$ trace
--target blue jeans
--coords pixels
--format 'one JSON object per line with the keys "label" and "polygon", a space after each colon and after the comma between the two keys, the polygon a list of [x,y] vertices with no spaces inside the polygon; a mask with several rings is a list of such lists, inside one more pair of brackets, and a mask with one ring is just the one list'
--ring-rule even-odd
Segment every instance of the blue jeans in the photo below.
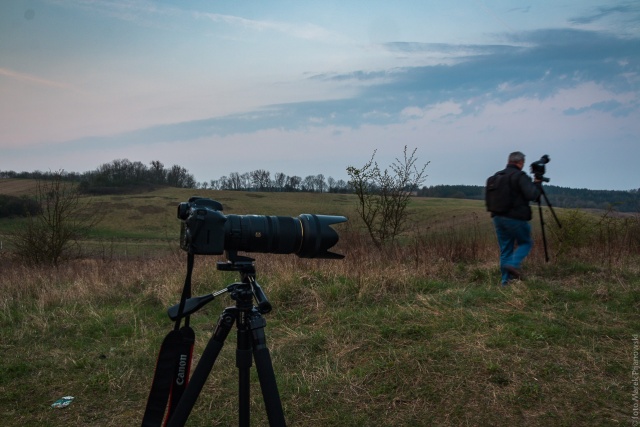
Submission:
{"label": "blue jeans", "polygon": [[497,236],[500,249],[500,265],[502,277],[502,284],[506,284],[511,279],[509,272],[505,270],[505,266],[510,266],[520,270],[522,262],[532,249],[533,243],[531,236],[531,227],[528,221],[520,220],[499,216],[494,216],[493,221]]}

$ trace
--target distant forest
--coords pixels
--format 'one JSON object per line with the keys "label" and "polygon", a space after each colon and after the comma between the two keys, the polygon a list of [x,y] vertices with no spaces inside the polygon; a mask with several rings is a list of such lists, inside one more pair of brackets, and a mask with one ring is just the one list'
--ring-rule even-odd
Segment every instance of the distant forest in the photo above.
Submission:
{"label": "distant forest", "polygon": [[[595,209],[611,209],[621,212],[633,212],[640,213],[640,189],[627,191],[603,190],[575,189],[550,185],[544,185],[545,193],[549,202],[553,207]],[[416,193],[421,197],[448,198],[473,199],[484,200],[484,186],[456,185],[436,185],[438,186],[424,187]],[[546,205],[544,197],[541,204]]]}
{"label": "distant forest", "polygon": [[[132,162],[126,159],[121,159],[100,165],[96,170],[82,173],[61,171],[53,173],[37,171],[31,172],[0,171],[0,178],[49,179],[54,173],[61,174],[64,179],[78,183],[81,191],[87,194],[123,194],[148,190],[161,186],[184,188],[243,191],[294,192],[321,192],[348,193],[352,191],[347,182],[320,174],[303,177],[287,175],[281,172],[273,174],[265,170],[258,170],[242,173],[235,172],[207,182],[197,182],[187,169],[178,165],[166,167],[159,161],[153,161],[146,165],[138,161]],[[605,209],[613,209],[620,212],[640,212],[640,189],[627,191],[574,189],[549,185],[544,185],[545,192],[552,206],[566,208]],[[456,185],[437,185],[407,190],[415,193],[417,197],[452,198],[484,200],[484,186]]]}

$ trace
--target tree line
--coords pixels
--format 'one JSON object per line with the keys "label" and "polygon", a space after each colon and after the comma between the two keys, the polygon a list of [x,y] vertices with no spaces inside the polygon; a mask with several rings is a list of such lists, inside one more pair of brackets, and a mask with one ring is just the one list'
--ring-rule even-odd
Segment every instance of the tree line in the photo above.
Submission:
{"label": "tree line", "polygon": [[[81,197],[81,191],[99,188],[124,187],[141,183],[158,183],[184,187],[195,187],[194,181],[184,168],[176,167],[166,170],[160,162],[151,162],[150,168],[141,163],[119,160],[101,166],[95,171],[80,176],[58,172],[46,174],[36,173],[22,177],[37,178],[33,203],[36,208],[32,213],[25,210],[26,220],[10,237],[14,255],[28,265],[49,264],[56,266],[61,262],[81,255],[81,242],[103,217],[94,213],[89,198]],[[406,209],[411,193],[407,188],[416,188],[424,179],[424,166],[421,171],[415,170],[415,149],[409,157],[405,146],[404,162],[398,161],[391,166],[391,170],[381,170],[372,158],[363,168],[348,167],[347,171],[351,178],[350,183],[360,201],[359,211],[376,246],[380,249],[388,242],[392,242],[403,230],[406,224]],[[271,189],[292,190],[300,189],[319,192],[330,191],[341,184],[331,179],[325,180],[323,175],[310,176],[304,180],[277,173],[272,180],[268,171],[260,170],[241,175],[237,173],[215,182],[221,185],[231,185],[231,189],[240,189],[249,185],[263,191]],[[28,198],[14,198],[8,197],[0,202],[11,208],[10,216],[14,214],[13,202],[27,202]],[[174,172],[185,180],[172,182]],[[81,184],[77,185],[74,180],[81,179]],[[6,173],[0,176],[17,177]]]}
{"label": "tree line", "polygon": [[120,193],[139,189],[146,186],[165,186],[182,188],[247,191],[328,192],[348,192],[348,183],[341,179],[337,180],[331,177],[325,178],[324,174],[310,175],[303,178],[299,176],[292,176],[279,172],[273,175],[268,171],[261,169],[243,173],[233,172],[226,176],[202,182],[197,182],[192,174],[182,166],[176,165],[165,167],[163,163],[156,160],[152,161],[147,165],[138,161],[133,162],[126,159],[118,159],[101,165],[97,169],[82,173],[61,171],[55,172],[44,172],[40,171],[28,172],[0,171],[0,178],[16,178],[46,180],[59,175],[63,180],[79,182],[79,191],[84,193],[97,194],[107,194]]}
{"label": "tree line", "polygon": [[200,184],[200,188],[208,188],[216,190],[235,190],[258,191],[293,192],[301,191],[306,192],[323,192],[344,193],[348,192],[348,183],[341,179],[337,180],[332,177],[325,178],[324,174],[309,175],[304,178],[295,175],[291,176],[281,172],[275,173],[272,178],[270,171],[260,169],[254,171],[242,173],[234,172],[230,174],[209,182]]}
{"label": "tree line", "polygon": [[[612,190],[600,190],[578,189],[549,185],[544,185],[544,189],[548,199],[553,207],[566,208],[595,209],[613,209],[620,212],[640,212],[640,189],[626,191]],[[471,199],[484,200],[484,186],[458,185],[436,185],[438,186],[422,187],[416,195],[422,197]],[[546,205],[544,198],[541,204]]]}
{"label": "tree line", "polygon": [[97,194],[103,193],[108,194],[125,192],[129,190],[151,185],[166,186],[182,188],[196,188],[197,184],[192,174],[186,169],[178,165],[167,167],[160,161],[152,161],[148,166],[138,161],[132,162],[127,159],[119,159],[100,165],[97,169],[83,173],[62,171],[48,172],[37,171],[29,172],[0,171],[0,178],[15,178],[45,180],[59,179],[59,180],[79,183],[79,192]]}
{"label": "tree line", "polygon": [[[274,174],[262,169],[242,173],[234,172],[222,177],[203,182],[197,182],[192,174],[182,166],[176,165],[166,168],[162,162],[154,160],[147,165],[138,161],[133,162],[126,159],[119,159],[101,165],[94,170],[82,173],[61,171],[52,173],[39,171],[29,172],[0,171],[0,178],[19,178],[45,180],[59,174],[61,179],[78,183],[80,192],[91,194],[112,194],[138,191],[146,187],[165,186],[184,188],[241,191],[314,192],[354,193],[353,186],[348,182],[319,174],[302,177],[279,172]],[[621,212],[640,212],[640,189],[627,191],[575,189],[550,185],[544,185],[545,191],[553,207],[595,209],[614,209]],[[454,198],[484,200],[484,187],[469,185],[437,185],[406,189],[418,197]]]}

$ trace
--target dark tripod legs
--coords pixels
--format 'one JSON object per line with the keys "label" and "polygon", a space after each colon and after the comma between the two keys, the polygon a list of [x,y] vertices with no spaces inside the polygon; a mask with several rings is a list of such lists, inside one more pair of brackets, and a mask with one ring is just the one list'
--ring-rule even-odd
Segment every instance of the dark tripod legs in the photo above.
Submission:
{"label": "dark tripod legs", "polygon": [[257,309],[250,304],[243,303],[238,306],[226,308],[220,317],[215,330],[206,347],[187,387],[167,426],[172,427],[180,427],[184,426],[191,411],[234,323],[237,327],[237,341],[236,362],[239,372],[239,426],[248,427],[250,420],[250,369],[253,355],[255,360],[264,401],[270,426],[285,426],[284,416],[269,352],[266,343],[264,329],[266,322]]}
{"label": "dark tripod legs", "polygon": [[552,206],[547,197],[543,187],[540,185],[541,194],[537,201],[539,213],[542,234],[545,256],[545,261],[548,263],[549,259],[545,229],[545,224],[541,204],[541,198],[544,197],[545,201],[551,212],[557,224],[560,229],[562,227],[560,222],[554,211]]}
{"label": "dark tripod legs", "polygon": [[266,322],[257,309],[253,308],[250,313],[239,312],[238,326],[236,362],[239,372],[239,426],[249,426],[250,417],[250,369],[252,362],[252,354],[255,361],[265,407],[270,426],[285,426],[284,417],[270,354],[266,344],[264,329]]}

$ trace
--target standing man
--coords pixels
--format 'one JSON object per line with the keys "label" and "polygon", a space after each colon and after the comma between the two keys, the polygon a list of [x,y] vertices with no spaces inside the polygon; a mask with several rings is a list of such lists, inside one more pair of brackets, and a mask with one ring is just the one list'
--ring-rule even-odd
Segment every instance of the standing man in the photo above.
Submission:
{"label": "standing man", "polygon": [[520,152],[512,152],[508,158],[508,163],[505,169],[497,173],[487,181],[486,196],[487,208],[491,213],[500,249],[500,267],[502,275],[502,286],[507,285],[510,280],[522,278],[521,267],[522,262],[531,251],[533,243],[529,221],[533,218],[529,202],[536,200],[540,197],[539,179],[532,181],[523,170],[525,162],[525,155]]}

